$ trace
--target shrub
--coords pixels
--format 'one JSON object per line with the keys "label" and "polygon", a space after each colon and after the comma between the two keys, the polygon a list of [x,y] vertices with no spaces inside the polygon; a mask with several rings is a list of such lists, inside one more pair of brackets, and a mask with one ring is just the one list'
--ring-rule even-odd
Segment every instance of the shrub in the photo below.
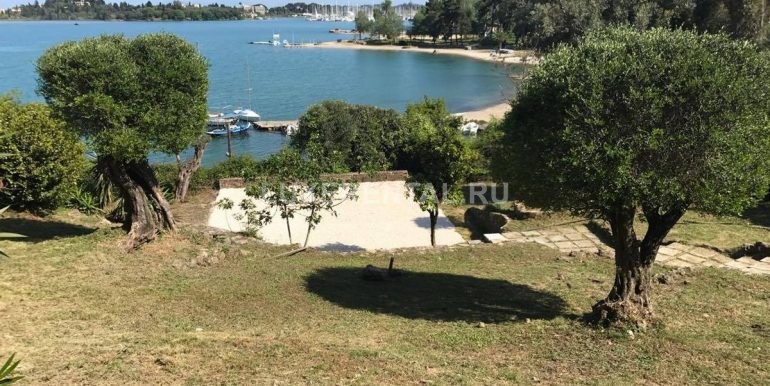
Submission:
{"label": "shrub", "polygon": [[393,110],[380,109],[372,106],[354,105],[338,101],[328,101],[313,106],[299,119],[299,132],[291,139],[291,146],[305,153],[310,153],[316,161],[324,163],[325,172],[372,171],[389,169],[395,160],[395,149],[394,140],[401,124],[399,115]]}
{"label": "shrub", "polygon": [[0,96],[0,147],[6,155],[0,165],[0,175],[3,179],[4,189],[0,190],[0,206],[10,205],[17,209],[38,212],[46,212],[65,204],[75,189],[79,178],[85,170],[86,164],[83,146],[75,133],[67,129],[62,122],[52,117],[51,112],[44,104],[23,104],[8,96]]}
{"label": "shrub", "polygon": [[248,181],[253,180],[261,174],[264,168],[264,161],[259,161],[248,155],[241,155],[232,157],[215,165],[203,173],[201,177],[205,176],[215,186],[221,178],[234,178],[238,177],[243,178]]}

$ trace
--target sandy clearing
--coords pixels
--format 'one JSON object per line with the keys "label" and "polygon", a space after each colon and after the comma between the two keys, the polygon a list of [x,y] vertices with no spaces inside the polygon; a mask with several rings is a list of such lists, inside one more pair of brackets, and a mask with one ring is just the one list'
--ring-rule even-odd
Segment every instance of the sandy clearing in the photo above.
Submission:
{"label": "sandy clearing", "polygon": [[[350,251],[404,248],[430,246],[430,236],[429,219],[427,213],[420,210],[418,205],[405,195],[405,186],[403,181],[360,183],[357,201],[347,201],[337,207],[338,217],[327,213],[318,227],[311,232],[308,245],[320,249]],[[233,217],[240,209],[226,211],[215,207],[210,215],[207,225],[225,230],[242,231],[244,226]],[[436,231],[437,245],[452,245],[464,242],[462,236],[454,230],[454,226],[443,213],[440,213]],[[277,244],[289,244],[285,220],[279,217],[258,232],[264,241]],[[300,244],[304,241],[307,226],[304,217],[300,216],[290,220],[293,241]],[[217,199],[228,198],[238,205],[246,197],[244,189],[220,189]],[[266,206],[265,202],[257,201],[257,206],[262,209]]]}

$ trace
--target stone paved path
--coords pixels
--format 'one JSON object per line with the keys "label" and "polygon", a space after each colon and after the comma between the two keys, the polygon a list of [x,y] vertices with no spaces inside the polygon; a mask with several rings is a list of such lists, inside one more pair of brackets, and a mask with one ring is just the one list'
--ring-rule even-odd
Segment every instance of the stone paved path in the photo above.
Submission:
{"label": "stone paved path", "polygon": [[[755,274],[770,275],[770,257],[759,261],[746,257],[734,259],[710,249],[691,246],[675,242],[660,248],[655,263],[670,267],[715,267],[737,269],[745,273]],[[511,232],[502,234],[506,241],[513,242],[534,242],[566,253],[571,252],[601,253],[612,256],[612,249],[601,241],[586,225],[578,224],[574,225],[549,228],[535,231]]]}

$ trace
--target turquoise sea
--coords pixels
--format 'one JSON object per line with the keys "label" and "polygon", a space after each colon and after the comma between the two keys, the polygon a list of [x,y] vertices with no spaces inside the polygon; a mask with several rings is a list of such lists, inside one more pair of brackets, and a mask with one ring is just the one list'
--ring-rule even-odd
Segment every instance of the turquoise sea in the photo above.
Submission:
{"label": "turquoise sea", "polygon": [[[347,35],[335,35],[328,32],[332,28],[353,29],[352,23],[310,22],[301,19],[276,19],[257,21],[188,22],[100,22],[92,21],[46,22],[40,21],[0,22],[0,93],[17,90],[24,101],[41,100],[35,92],[36,84],[35,61],[48,48],[60,42],[103,34],[120,33],[130,36],[161,31],[177,34],[194,43],[210,62],[209,106],[212,111],[230,111],[237,108],[252,108],[260,114],[263,120],[295,120],[312,104],[331,99],[403,110],[407,103],[421,100],[425,96],[444,98],[452,111],[469,111],[494,105],[511,96],[514,88],[507,74],[518,69],[459,57],[403,52],[386,52],[309,48],[294,49],[247,44],[252,41],[268,41],[275,32],[290,42],[303,43],[351,38]],[[285,145],[285,137],[277,134],[252,131],[247,135],[234,137],[233,150],[237,155],[247,153],[259,158],[269,155]],[[203,163],[209,165],[224,159],[226,138],[213,138]],[[172,158],[154,156],[153,161],[166,161]]]}

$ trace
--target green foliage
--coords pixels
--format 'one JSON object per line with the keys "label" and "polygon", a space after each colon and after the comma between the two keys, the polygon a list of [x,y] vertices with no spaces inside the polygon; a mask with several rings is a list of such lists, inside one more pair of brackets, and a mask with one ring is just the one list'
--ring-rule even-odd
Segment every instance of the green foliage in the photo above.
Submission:
{"label": "green foliage", "polygon": [[50,211],[65,203],[76,187],[78,180],[85,168],[84,149],[75,133],[67,129],[63,123],[52,116],[51,112],[46,106],[39,104],[22,104],[8,96],[0,96],[0,148],[5,153],[0,164],[0,175],[3,187],[0,191],[0,206],[10,205],[18,209],[41,212]]}
{"label": "green foliage", "polygon": [[374,34],[383,36],[390,40],[393,40],[400,36],[404,30],[404,25],[401,17],[396,13],[391,0],[385,0],[379,9],[375,9],[374,14],[374,22],[371,28],[371,32]]}
{"label": "green foliage", "polygon": [[680,0],[659,0],[642,2],[627,0],[429,0],[414,19],[411,35],[428,35],[435,41],[442,35],[446,41],[453,36],[475,33],[481,38],[492,38],[498,46],[502,43],[513,42],[515,36],[518,44],[527,48],[550,49],[563,42],[575,43],[591,29],[611,26],[626,25],[642,30],[658,27],[671,28],[681,28],[715,33],[724,32],[733,37],[766,40],[770,28],[761,20],[770,20],[768,7],[762,5],[765,0],[739,1],[726,0],[706,1]]}
{"label": "green foliage", "polygon": [[20,362],[20,360],[14,361],[15,354],[12,354],[0,369],[0,385],[12,384],[18,381],[24,377],[18,376],[11,376]]}
{"label": "green foliage", "polygon": [[195,174],[202,173],[201,177],[193,177],[194,179],[203,178],[209,180],[213,187],[220,179],[227,178],[235,178],[240,177],[247,181],[252,181],[262,174],[264,169],[264,161],[259,161],[248,155],[236,155],[225,160],[217,164],[206,170],[202,168]]}
{"label": "green foliage", "polygon": [[40,78],[38,90],[55,112],[76,129],[98,155],[110,155],[123,162],[144,160],[151,151],[176,154],[194,142],[202,131],[206,117],[207,63],[194,46],[173,35],[160,33],[143,35],[131,40],[119,35],[107,35],[75,42],[67,42],[51,48],[38,60],[37,67]]}
{"label": "green foliage", "polygon": [[355,28],[359,35],[360,36],[365,33],[371,33],[374,26],[374,22],[369,19],[367,12],[363,11],[359,11],[356,15],[355,20]]}
{"label": "green foliage", "polygon": [[84,214],[91,215],[99,213],[103,213],[100,205],[97,199],[92,193],[86,190],[81,189],[81,188],[77,186],[71,197],[70,201],[70,205]]}
{"label": "green foliage", "polygon": [[445,196],[468,178],[481,159],[458,129],[462,121],[461,118],[452,116],[447,110],[443,100],[432,100],[427,98],[421,103],[408,105],[404,118],[404,128],[399,149],[399,166],[405,168],[416,181],[431,184],[440,203]]}
{"label": "green foliage", "polygon": [[489,175],[492,168],[492,161],[499,158],[503,155],[504,148],[502,143],[502,139],[504,134],[501,121],[494,120],[488,124],[485,130],[479,132],[472,144],[473,149],[477,152],[481,162],[478,165],[478,169],[474,171],[474,177],[477,178],[484,176]]}
{"label": "green foliage", "polygon": [[398,114],[392,110],[385,110],[370,106],[353,105],[338,101],[328,101],[313,106],[299,119],[299,131],[291,140],[291,146],[305,153],[312,153],[312,157],[323,165],[325,172],[369,171],[386,170],[394,163],[395,139],[400,123]]}
{"label": "green foliage", "polygon": [[[11,15],[15,17],[46,20],[80,20],[85,19],[108,20],[198,20],[235,20],[244,18],[243,8],[214,4],[198,7],[184,7],[180,4],[171,3],[165,4],[159,3],[155,5],[149,3],[134,5],[124,2],[109,4],[102,0],[93,0],[82,6],[75,6],[72,1],[62,0],[48,0],[40,5],[30,3],[18,6],[20,10],[19,15]],[[4,15],[0,14],[0,18]]]}
{"label": "green foliage", "polygon": [[[226,172],[224,172],[225,168],[232,165],[231,160],[236,158],[240,158],[244,156],[239,156],[225,160],[209,169],[200,167],[193,175],[190,180],[189,191],[199,191],[207,189],[215,188],[219,178],[212,177],[212,170],[218,169],[218,173],[222,173],[224,178],[241,176],[240,174],[231,176],[225,176]],[[171,191],[175,190],[179,171],[179,165],[172,163],[166,163],[164,164],[157,164],[152,166],[158,181],[159,186],[163,187]]]}
{"label": "green foliage", "polygon": [[467,35],[473,33],[477,20],[477,2],[474,0],[429,0],[424,8],[419,11],[414,20],[411,35],[427,35],[432,37],[435,42],[442,35],[445,40],[449,40],[459,35]]}
{"label": "green foliage", "polygon": [[518,195],[534,205],[550,209],[567,209],[580,214],[607,216],[612,207],[644,207],[659,211],[692,207],[712,213],[738,213],[765,195],[770,179],[770,128],[767,113],[770,109],[770,90],[766,81],[770,76],[769,59],[752,44],[723,36],[657,29],[640,33],[629,27],[592,32],[575,47],[559,47],[531,72],[503,125],[504,135],[495,170],[498,177],[511,182]]}

